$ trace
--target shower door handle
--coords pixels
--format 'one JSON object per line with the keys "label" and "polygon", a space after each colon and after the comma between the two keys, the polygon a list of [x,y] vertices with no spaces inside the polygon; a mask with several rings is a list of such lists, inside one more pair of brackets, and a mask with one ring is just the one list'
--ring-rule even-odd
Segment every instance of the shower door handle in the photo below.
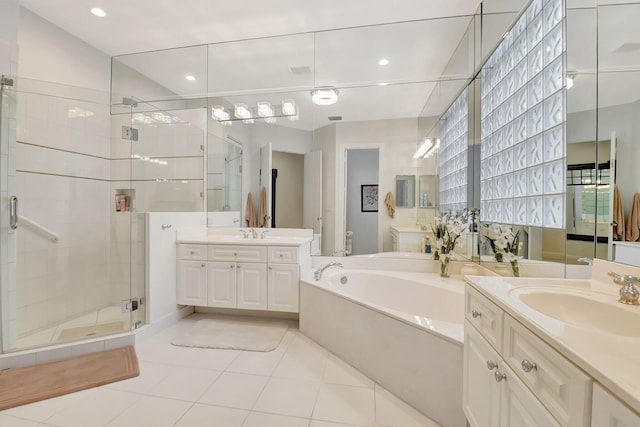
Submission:
{"label": "shower door handle", "polygon": [[9,216],[10,228],[14,230],[18,228],[18,199],[15,195],[10,197],[9,208]]}

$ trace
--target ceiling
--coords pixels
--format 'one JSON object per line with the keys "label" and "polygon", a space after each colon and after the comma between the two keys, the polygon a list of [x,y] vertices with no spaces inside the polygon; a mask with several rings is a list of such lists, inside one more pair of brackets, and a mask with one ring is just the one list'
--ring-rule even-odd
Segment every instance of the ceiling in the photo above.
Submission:
{"label": "ceiling", "polygon": [[[297,99],[300,107],[308,109],[297,123],[285,121],[282,125],[311,130],[329,123],[328,116],[342,116],[345,121],[389,119],[441,114],[474,71],[476,61],[467,29],[480,4],[481,0],[322,0],[282,0],[238,2],[215,0],[184,0],[180,1],[122,0],[20,0],[21,5],[110,56],[130,54],[119,58],[120,62],[165,89],[164,95],[169,99],[175,94],[187,97],[219,96],[231,104],[240,100],[250,104],[269,96],[276,105],[282,97]],[[340,101],[331,107],[318,107],[308,102],[310,87],[333,86],[340,88]],[[505,12],[507,26],[524,0],[484,0],[484,10],[498,16]],[[94,17],[89,9],[95,6],[102,7],[107,15],[103,18]],[[137,95],[138,87],[121,89],[124,94]],[[389,65],[382,67],[376,63],[382,57],[390,59]],[[195,75],[196,81],[185,81],[185,74]],[[152,54],[133,54],[163,49]],[[188,49],[165,49],[192,46]],[[297,74],[296,69],[309,69]]]}

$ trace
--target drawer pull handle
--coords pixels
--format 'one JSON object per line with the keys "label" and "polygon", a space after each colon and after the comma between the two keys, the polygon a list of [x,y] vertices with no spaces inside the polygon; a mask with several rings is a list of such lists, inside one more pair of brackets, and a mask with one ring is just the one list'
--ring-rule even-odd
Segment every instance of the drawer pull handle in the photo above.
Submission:
{"label": "drawer pull handle", "polygon": [[487,360],[486,365],[488,370],[492,370],[498,367],[497,363],[496,363],[491,360]]}
{"label": "drawer pull handle", "polygon": [[477,318],[482,316],[482,313],[474,309],[471,313],[473,318]]}
{"label": "drawer pull handle", "polygon": [[524,372],[538,371],[537,370],[537,366],[535,362],[531,362],[525,359],[522,362],[521,366]]}
{"label": "drawer pull handle", "polygon": [[506,374],[502,373],[498,371],[497,370],[494,374],[494,379],[495,377],[496,382],[501,382],[502,380],[506,380],[507,378]]}

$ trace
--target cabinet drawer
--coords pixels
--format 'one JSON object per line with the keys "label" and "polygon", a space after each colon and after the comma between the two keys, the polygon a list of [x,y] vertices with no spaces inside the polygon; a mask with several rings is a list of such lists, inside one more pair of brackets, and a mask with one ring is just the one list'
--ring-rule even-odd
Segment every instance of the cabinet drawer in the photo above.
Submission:
{"label": "cabinet drawer", "polygon": [[504,323],[504,348],[502,354],[504,359],[507,363],[558,421],[564,426],[587,426],[590,418],[589,412],[592,387],[592,381],[588,376],[526,328],[509,316],[505,314]]}
{"label": "cabinet drawer", "polygon": [[274,247],[268,247],[268,258],[269,262],[280,263],[294,263],[294,264],[298,262],[298,247],[293,247],[278,246]]}
{"label": "cabinet drawer", "polygon": [[207,245],[189,244],[179,244],[177,250],[178,258],[185,260],[207,260]]}
{"label": "cabinet drawer", "polygon": [[267,250],[265,246],[243,246],[221,245],[210,245],[208,248],[208,261],[226,261],[249,262],[266,262],[267,258]]}
{"label": "cabinet drawer", "polygon": [[500,352],[502,348],[503,316],[503,312],[500,308],[478,292],[469,286],[466,286],[465,299],[465,317],[490,343],[494,348]]}

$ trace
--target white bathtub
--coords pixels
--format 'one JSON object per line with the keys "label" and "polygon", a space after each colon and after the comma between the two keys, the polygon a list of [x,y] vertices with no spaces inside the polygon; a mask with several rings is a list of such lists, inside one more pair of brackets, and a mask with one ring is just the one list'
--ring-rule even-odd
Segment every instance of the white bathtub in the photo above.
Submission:
{"label": "white bathtub", "polygon": [[464,284],[461,280],[442,278],[436,273],[375,270],[360,267],[356,269],[331,267],[324,272],[322,280],[316,282],[311,273],[302,276],[300,287],[300,327],[301,331],[333,352],[430,418],[444,426],[464,426],[466,423],[462,409],[462,373],[464,298]]}

